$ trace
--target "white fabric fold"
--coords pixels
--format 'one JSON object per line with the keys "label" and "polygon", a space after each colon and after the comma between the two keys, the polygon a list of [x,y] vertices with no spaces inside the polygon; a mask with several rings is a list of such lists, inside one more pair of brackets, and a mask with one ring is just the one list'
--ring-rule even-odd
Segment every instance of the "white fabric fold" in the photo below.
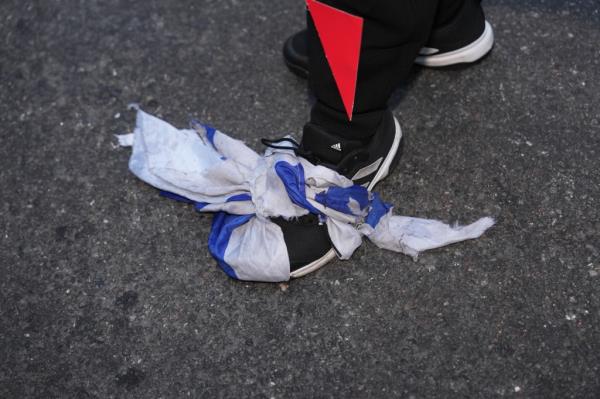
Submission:
{"label": "white fabric fold", "polygon": [[478,238],[495,223],[491,217],[482,218],[470,225],[453,227],[440,221],[402,216],[394,216],[391,211],[381,218],[375,229],[367,224],[362,224],[359,228],[362,234],[369,238],[374,244],[381,248],[403,253],[416,258],[420,252],[442,247],[457,242]]}

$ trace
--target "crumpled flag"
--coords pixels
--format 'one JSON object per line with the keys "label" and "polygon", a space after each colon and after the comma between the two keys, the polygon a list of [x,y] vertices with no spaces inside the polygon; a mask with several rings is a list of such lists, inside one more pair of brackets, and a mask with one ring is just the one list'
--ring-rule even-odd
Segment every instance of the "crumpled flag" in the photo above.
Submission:
{"label": "crumpled flag", "polygon": [[364,187],[355,184],[349,179],[326,167],[314,165],[305,159],[296,156],[293,150],[268,148],[262,157],[243,143],[209,126],[193,121],[190,129],[178,129],[138,108],[136,126],[132,134],[117,136],[120,145],[133,147],[128,167],[138,178],[159,189],[165,196],[192,204],[199,212],[216,212],[209,238],[209,250],[223,270],[230,276],[239,280],[274,282],[290,280],[290,263],[282,230],[268,218],[281,216],[288,220],[311,213],[317,215],[325,224],[339,259],[349,259],[362,242],[362,237],[366,237],[378,247],[416,257],[421,252],[461,241],[480,237],[495,221],[488,216],[466,226],[450,226],[439,221],[393,215],[392,206]]}

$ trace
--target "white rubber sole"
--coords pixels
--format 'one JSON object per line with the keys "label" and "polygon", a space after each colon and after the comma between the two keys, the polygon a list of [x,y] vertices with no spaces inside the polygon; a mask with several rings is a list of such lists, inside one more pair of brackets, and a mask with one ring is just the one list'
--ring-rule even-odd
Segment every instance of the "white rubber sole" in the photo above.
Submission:
{"label": "white rubber sole", "polygon": [[[394,116],[395,130],[395,136],[391,148],[386,157],[383,161],[379,169],[370,183],[367,188],[370,192],[374,188],[376,184],[389,175],[391,165],[398,151],[402,137],[402,131],[398,121]],[[305,266],[290,273],[290,278],[292,279],[302,277],[319,269],[337,257],[335,250],[332,247],[323,257]]]}
{"label": "white rubber sole", "polygon": [[464,63],[471,63],[480,59],[488,53],[492,49],[494,42],[494,35],[492,26],[486,20],[483,34],[474,42],[460,49],[449,52],[439,54],[418,56],[415,61],[417,64],[428,67],[441,67]]}
{"label": "white rubber sole", "polygon": [[390,169],[392,163],[398,151],[402,137],[402,131],[398,121],[394,116],[395,130],[395,136],[393,141],[392,146],[386,157],[382,163],[379,169],[367,187],[370,192],[375,186],[375,185],[389,175]]}
{"label": "white rubber sole", "polygon": [[290,273],[290,278],[292,279],[301,277],[313,272],[319,269],[334,259],[337,255],[334,249],[332,247],[324,256],[317,260],[305,266]]}

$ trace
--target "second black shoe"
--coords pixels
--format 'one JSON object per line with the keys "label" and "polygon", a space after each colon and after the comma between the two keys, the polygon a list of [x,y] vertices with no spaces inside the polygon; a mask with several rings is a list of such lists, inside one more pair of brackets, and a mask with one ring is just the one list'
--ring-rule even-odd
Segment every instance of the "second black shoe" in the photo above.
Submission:
{"label": "second black shoe", "polygon": [[492,49],[494,42],[494,35],[492,27],[486,19],[479,0],[466,0],[453,17],[437,26],[433,29],[425,47],[421,49],[415,63],[429,67],[441,67],[465,63],[472,63],[484,57]]}
{"label": "second black shoe", "polygon": [[[494,42],[494,35],[492,27],[486,20],[479,0],[466,0],[461,7],[451,19],[434,28],[425,46],[421,50],[414,63],[428,67],[441,67],[465,63],[472,63],[484,57],[492,49]],[[283,55],[285,63],[292,72],[301,77],[308,78],[309,74],[308,62],[307,31],[303,30],[293,35],[286,40],[283,47]]]}

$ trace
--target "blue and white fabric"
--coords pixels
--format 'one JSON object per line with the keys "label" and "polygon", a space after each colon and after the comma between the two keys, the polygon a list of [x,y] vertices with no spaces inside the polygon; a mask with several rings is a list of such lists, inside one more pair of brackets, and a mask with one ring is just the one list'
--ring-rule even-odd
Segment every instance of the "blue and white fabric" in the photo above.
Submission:
{"label": "blue and white fabric", "polygon": [[268,148],[262,157],[243,143],[215,129],[194,121],[189,129],[178,129],[165,122],[138,109],[136,127],[132,134],[117,136],[121,146],[132,146],[129,168],[138,178],[159,189],[165,196],[192,204],[198,212],[216,212],[209,239],[209,250],[223,270],[230,276],[240,280],[273,282],[286,281],[290,279],[290,264],[282,230],[268,218],[280,216],[290,220],[313,212],[325,224],[340,259],[349,259],[365,237],[379,247],[416,257],[420,252],[457,242],[480,237],[495,222],[490,218],[483,218],[468,226],[450,226],[439,221],[393,215],[392,205],[386,203],[377,195],[330,169],[312,164],[289,149]]}

